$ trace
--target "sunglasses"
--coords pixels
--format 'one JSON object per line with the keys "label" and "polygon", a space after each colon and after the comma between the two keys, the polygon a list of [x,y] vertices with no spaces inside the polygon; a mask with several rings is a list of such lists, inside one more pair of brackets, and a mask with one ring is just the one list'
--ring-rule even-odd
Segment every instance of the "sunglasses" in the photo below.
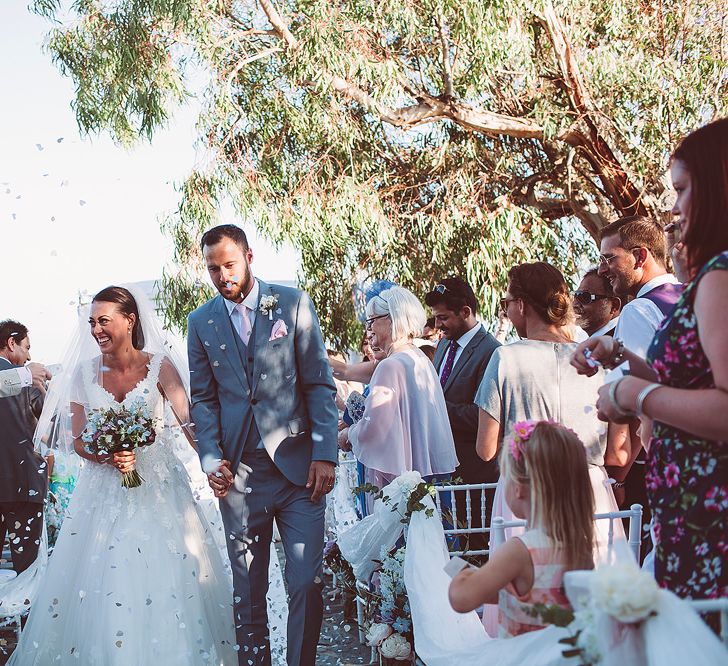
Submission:
{"label": "sunglasses", "polygon": [[446,285],[442,284],[437,284],[433,289],[432,291],[438,293],[442,296],[446,291],[450,291]]}
{"label": "sunglasses", "polygon": [[595,294],[588,291],[582,290],[578,290],[573,293],[574,301],[584,305],[588,304],[600,299],[612,298],[612,296],[601,294]]}

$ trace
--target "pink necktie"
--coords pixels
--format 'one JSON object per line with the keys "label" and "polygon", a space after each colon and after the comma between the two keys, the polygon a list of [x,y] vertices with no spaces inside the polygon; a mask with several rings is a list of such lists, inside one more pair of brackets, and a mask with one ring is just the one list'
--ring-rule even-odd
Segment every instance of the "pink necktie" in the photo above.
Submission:
{"label": "pink necktie", "polygon": [[239,302],[236,306],[241,315],[241,325],[239,334],[243,343],[247,346],[251,335],[252,330],[249,313],[250,313],[250,309],[245,305]]}

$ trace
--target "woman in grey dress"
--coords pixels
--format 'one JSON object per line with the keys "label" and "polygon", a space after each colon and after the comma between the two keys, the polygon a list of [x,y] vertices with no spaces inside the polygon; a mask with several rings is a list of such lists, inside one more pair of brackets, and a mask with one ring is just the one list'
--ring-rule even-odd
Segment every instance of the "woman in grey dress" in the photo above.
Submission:
{"label": "woman in grey dress", "polygon": [[[477,445],[478,454],[485,460],[491,460],[498,454],[502,440],[517,422],[528,420],[552,420],[563,424],[575,432],[586,447],[597,513],[618,510],[603,464],[607,441],[607,425],[597,418],[596,403],[599,389],[603,382],[603,370],[587,378],[576,373],[569,361],[577,345],[572,338],[571,327],[573,320],[570,292],[563,276],[558,269],[544,262],[515,265],[509,272],[509,287],[501,303],[503,311],[512,322],[521,340],[495,349],[474,400],[480,406]],[[499,486],[497,491],[492,515],[510,519],[512,515]],[[607,520],[597,523],[598,540],[601,546],[595,554],[601,559],[606,556]],[[624,536],[620,525],[615,521],[615,536]]]}

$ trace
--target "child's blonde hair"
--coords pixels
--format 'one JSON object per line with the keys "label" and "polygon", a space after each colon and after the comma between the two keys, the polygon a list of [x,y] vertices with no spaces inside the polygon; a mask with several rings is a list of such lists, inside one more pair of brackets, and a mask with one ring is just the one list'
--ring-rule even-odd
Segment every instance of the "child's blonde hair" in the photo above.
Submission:
{"label": "child's blonde hair", "polygon": [[576,434],[562,425],[547,421],[527,421],[515,425],[511,434],[505,441],[500,458],[500,470],[504,480],[509,480],[530,487],[531,523],[543,529],[554,542],[564,558],[567,569],[593,568],[594,526],[593,522],[594,500],[584,446]]}

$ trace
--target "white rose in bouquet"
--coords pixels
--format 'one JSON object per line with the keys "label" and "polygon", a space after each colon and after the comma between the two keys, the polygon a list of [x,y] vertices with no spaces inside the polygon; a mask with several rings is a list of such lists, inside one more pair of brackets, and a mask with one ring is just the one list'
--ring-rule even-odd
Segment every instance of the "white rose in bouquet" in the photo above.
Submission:
{"label": "white rose in bouquet", "polygon": [[373,623],[367,632],[366,637],[367,645],[373,647],[378,646],[394,632],[391,626],[385,623]]}
{"label": "white rose in bouquet", "polygon": [[592,599],[594,606],[624,624],[636,623],[642,621],[655,611],[659,598],[659,589],[652,576],[638,568],[635,564],[617,564],[598,568],[594,573],[591,585]]}
{"label": "white rose in bouquet", "polygon": [[411,645],[401,634],[395,633],[385,639],[379,647],[379,651],[384,658],[400,660],[405,660],[409,658],[411,654]]}

